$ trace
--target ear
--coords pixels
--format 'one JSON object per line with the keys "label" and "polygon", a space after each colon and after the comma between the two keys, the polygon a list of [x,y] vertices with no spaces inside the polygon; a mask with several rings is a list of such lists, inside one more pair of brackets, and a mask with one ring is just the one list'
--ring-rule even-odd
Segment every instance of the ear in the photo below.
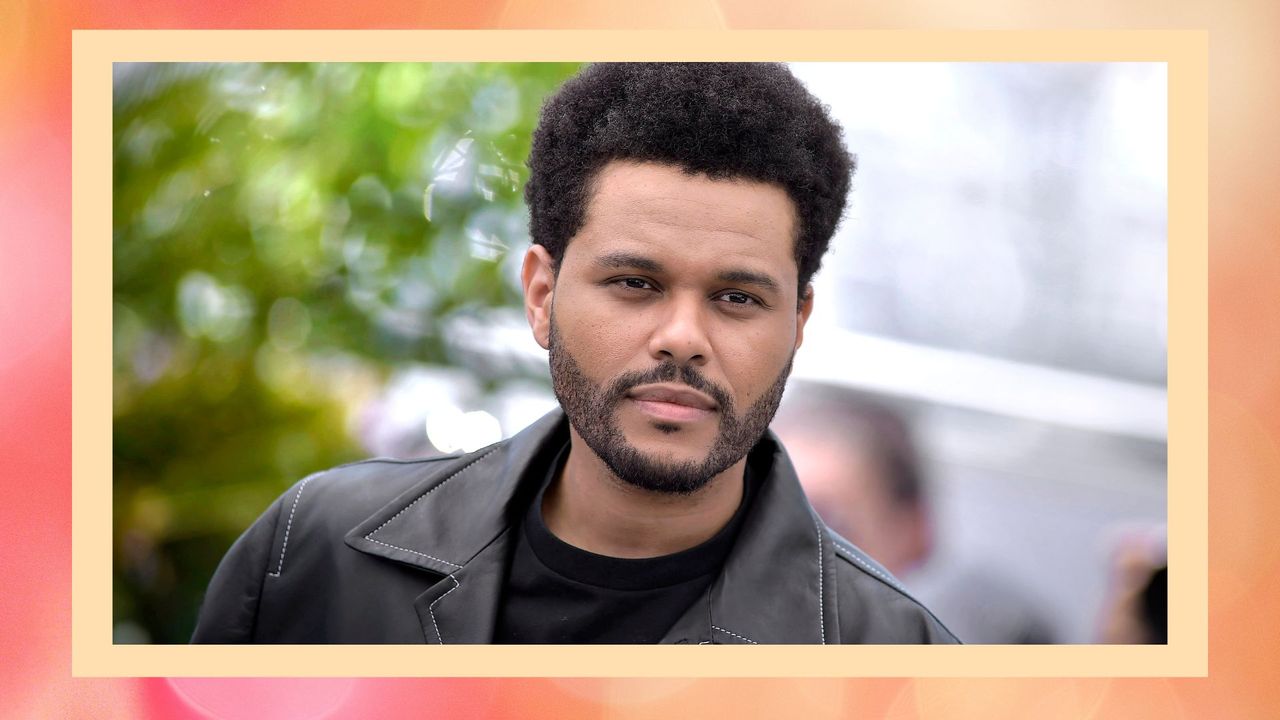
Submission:
{"label": "ear", "polygon": [[552,304],[556,279],[554,260],[543,246],[534,243],[527,252],[524,259],[521,275],[526,315],[535,339],[542,348],[547,349],[548,345]]}
{"label": "ear", "polygon": [[814,295],[813,285],[810,283],[805,285],[803,298],[797,310],[797,319],[795,349],[798,349],[802,345],[804,334],[804,327],[812,312]]}

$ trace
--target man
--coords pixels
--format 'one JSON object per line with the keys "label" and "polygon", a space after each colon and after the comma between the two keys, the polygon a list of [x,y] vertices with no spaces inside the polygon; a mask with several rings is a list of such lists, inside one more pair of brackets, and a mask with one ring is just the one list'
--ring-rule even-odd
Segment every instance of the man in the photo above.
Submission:
{"label": "man", "polygon": [[572,79],[546,104],[533,140],[527,193],[533,241],[522,274],[527,315],[536,340],[548,351],[558,410],[511,439],[465,456],[416,461],[369,460],[306,478],[281,497],[233,547],[212,580],[194,642],[883,643],[955,642],[953,636],[868,557],[832,537],[806,502],[785,452],[768,430],[814,302],[810,283],[843,210],[853,164],[825,110],[783,66],[762,64],[600,64]]}
{"label": "man", "polygon": [[771,427],[786,446],[807,498],[827,525],[883,565],[896,576],[903,577],[918,569],[934,550],[933,526],[926,486],[910,427],[894,410],[855,390],[823,383],[793,383]]}
{"label": "man", "polygon": [[989,644],[1037,644],[1054,642],[1053,624],[1042,609],[1013,578],[990,564],[978,567],[933,559],[935,542],[929,490],[909,426],[896,411],[854,390],[818,383],[801,383],[790,388],[772,427],[786,445],[808,499],[827,525],[879,562],[897,577],[907,577],[915,593],[965,642]]}

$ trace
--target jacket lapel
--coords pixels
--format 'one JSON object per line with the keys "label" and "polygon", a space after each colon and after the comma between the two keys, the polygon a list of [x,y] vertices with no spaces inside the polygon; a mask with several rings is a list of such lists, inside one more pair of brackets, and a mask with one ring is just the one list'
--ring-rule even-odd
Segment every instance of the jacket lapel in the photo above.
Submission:
{"label": "jacket lapel", "polygon": [[424,641],[431,643],[482,643],[491,642],[510,548],[510,528],[518,523],[530,493],[536,491],[539,474],[568,437],[563,413],[557,410],[507,441],[441,464],[441,468],[353,528],[344,538],[347,545],[361,552],[436,573],[445,577],[412,601],[422,625]]}
{"label": "jacket lapel", "polygon": [[479,644],[492,642],[498,609],[497,600],[501,598],[512,531],[508,528],[463,567],[450,574],[414,600],[414,606],[422,625],[425,642],[435,644]]}
{"label": "jacket lapel", "polygon": [[704,600],[691,607],[663,641],[668,643],[696,637],[715,644],[838,643],[834,558],[829,535],[804,496],[789,458],[771,432],[752,451],[753,468],[768,470],[725,566]]}

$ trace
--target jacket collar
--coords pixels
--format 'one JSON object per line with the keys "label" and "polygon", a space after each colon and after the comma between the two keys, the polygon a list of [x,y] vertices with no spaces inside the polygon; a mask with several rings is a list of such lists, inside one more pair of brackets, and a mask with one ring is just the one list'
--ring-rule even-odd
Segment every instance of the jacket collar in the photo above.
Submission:
{"label": "jacket collar", "polygon": [[839,637],[835,622],[833,551],[825,528],[803,494],[791,462],[778,439],[770,432],[756,445],[749,460],[757,468],[767,468],[767,474],[722,571],[710,592],[711,641],[717,644],[740,643],[790,643],[825,644]]}
{"label": "jacket collar", "polygon": [[[344,541],[356,550],[447,576],[414,600],[427,643],[487,643],[492,639],[513,532],[555,453],[568,441],[568,424],[563,412],[557,409],[509,440],[448,462],[351,530]],[[705,597],[691,606],[662,642],[761,643],[837,643],[833,556],[828,534],[803,495],[788,456],[771,432],[754,447],[749,462],[763,471],[764,481],[721,573]]]}

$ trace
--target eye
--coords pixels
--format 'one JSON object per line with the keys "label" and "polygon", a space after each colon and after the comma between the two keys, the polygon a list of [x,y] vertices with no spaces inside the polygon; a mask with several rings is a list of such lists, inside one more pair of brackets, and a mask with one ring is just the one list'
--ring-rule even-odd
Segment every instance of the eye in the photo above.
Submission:
{"label": "eye", "polygon": [[732,305],[748,307],[751,306],[762,306],[761,302],[752,296],[742,292],[734,291],[721,293],[718,298]]}
{"label": "eye", "polygon": [[630,289],[635,289],[639,290],[650,289],[654,286],[646,280],[639,278],[629,277],[620,279],[617,282]]}
{"label": "eye", "polygon": [[657,285],[653,282],[644,278],[634,277],[622,277],[614,278],[604,281],[603,286],[616,290],[624,295],[641,294],[658,290]]}

